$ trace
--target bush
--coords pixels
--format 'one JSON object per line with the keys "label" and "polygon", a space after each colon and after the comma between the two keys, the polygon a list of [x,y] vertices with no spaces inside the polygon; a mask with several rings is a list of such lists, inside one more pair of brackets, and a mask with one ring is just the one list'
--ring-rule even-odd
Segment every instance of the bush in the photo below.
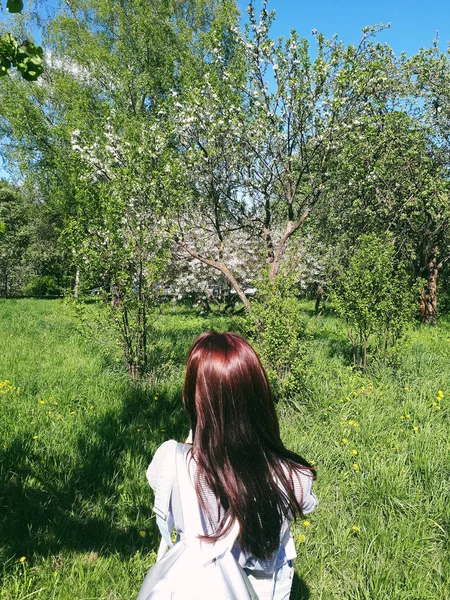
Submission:
{"label": "bush", "polygon": [[50,296],[61,295],[62,290],[53,277],[49,276],[35,276],[23,289],[24,295],[29,296]]}
{"label": "bush", "polygon": [[371,343],[373,354],[385,356],[389,348],[393,348],[418,309],[416,299],[423,286],[423,281],[412,281],[404,267],[395,261],[395,249],[391,240],[381,238],[373,234],[360,236],[354,255],[350,260],[348,267],[337,280],[333,296],[336,307],[341,316],[345,317],[348,326],[347,333],[352,345],[355,365],[366,369],[369,343]]}
{"label": "bush", "polygon": [[255,346],[267,371],[271,384],[276,395],[280,397],[290,397],[297,394],[304,389],[305,377],[305,343],[304,339],[305,323],[299,302],[295,294],[295,288],[291,280],[280,274],[275,283],[271,283],[266,279],[257,284],[258,292],[257,297],[252,303],[252,313],[250,317],[250,327],[255,338]]}

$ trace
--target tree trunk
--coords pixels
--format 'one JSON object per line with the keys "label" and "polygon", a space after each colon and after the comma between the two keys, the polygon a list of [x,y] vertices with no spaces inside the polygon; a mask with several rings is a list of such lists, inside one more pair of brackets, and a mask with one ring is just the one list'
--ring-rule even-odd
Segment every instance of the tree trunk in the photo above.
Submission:
{"label": "tree trunk", "polygon": [[[422,317],[422,323],[436,325],[437,321],[437,282],[440,265],[437,264],[437,258],[435,253],[435,255],[428,264],[428,274],[426,286],[422,293],[423,306]],[[435,248],[435,252],[437,253],[438,248]]]}
{"label": "tree trunk", "polygon": [[294,223],[293,221],[289,220],[285,230],[277,247],[275,252],[269,275],[271,283],[274,283],[278,275],[282,259],[284,253],[289,239],[302,225],[310,213],[310,207],[307,207],[298,221]]}
{"label": "tree trunk", "polygon": [[73,291],[73,295],[75,299],[78,298],[79,292],[79,287],[80,271],[79,267],[77,267],[75,277],[74,287]]}
{"label": "tree trunk", "polygon": [[315,311],[316,315],[317,314],[319,313],[320,305],[321,302],[323,297],[323,287],[320,285],[319,284],[317,290],[316,294]]}

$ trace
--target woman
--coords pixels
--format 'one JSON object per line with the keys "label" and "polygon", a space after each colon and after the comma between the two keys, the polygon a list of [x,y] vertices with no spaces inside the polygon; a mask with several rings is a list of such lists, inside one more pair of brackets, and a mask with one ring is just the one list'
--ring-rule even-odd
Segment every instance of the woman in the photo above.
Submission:
{"label": "woman", "polygon": [[[291,521],[314,510],[318,502],[311,488],[314,477],[310,465],[301,457],[285,448],[280,438],[279,425],[267,376],[256,353],[244,339],[236,334],[210,332],[202,334],[193,344],[188,356],[183,394],[183,404],[191,425],[192,444],[189,448],[193,462],[192,473],[201,510],[205,539],[216,540],[228,532],[233,522],[239,521],[240,532],[231,552],[246,572],[260,600],[284,600],[289,598],[293,573],[292,560],[296,555],[289,527]],[[157,451],[147,471],[148,481],[156,493],[163,478],[171,477],[173,482],[170,511],[178,537],[183,536],[182,502],[174,472],[168,473],[165,458],[173,442],[166,442]]]}

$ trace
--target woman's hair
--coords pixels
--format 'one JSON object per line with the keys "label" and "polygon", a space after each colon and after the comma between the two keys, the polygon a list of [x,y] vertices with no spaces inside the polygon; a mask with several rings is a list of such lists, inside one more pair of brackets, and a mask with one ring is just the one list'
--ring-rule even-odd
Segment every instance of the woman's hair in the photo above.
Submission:
{"label": "woman's hair", "polygon": [[286,449],[281,441],[278,420],[267,376],[258,356],[249,344],[240,336],[230,333],[206,332],[196,339],[189,351],[183,395],[183,403],[192,428],[194,456],[197,463],[196,489],[201,505],[211,521],[211,517],[202,491],[204,484],[212,490],[225,512],[216,532],[208,539],[217,539],[227,532],[233,520],[238,519],[240,526],[239,540],[241,548],[262,559],[270,557],[279,548],[283,517],[291,519],[301,515],[301,504],[295,496],[293,474],[303,467],[311,474],[310,465],[300,456]]}

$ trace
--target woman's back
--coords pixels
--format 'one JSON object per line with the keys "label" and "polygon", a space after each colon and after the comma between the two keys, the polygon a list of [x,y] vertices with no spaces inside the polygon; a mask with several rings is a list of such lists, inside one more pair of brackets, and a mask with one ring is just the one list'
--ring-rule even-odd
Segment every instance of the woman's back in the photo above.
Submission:
{"label": "woman's back", "polygon": [[[170,511],[178,537],[182,537],[184,532],[183,503],[176,475],[174,452],[175,440],[169,440],[161,445],[156,452],[147,470],[147,480],[155,492],[163,480],[165,484],[169,483],[171,491]],[[295,558],[295,551],[293,547],[290,532],[290,519],[284,518],[280,532],[279,546],[272,556],[266,559],[262,559],[242,549],[237,540],[233,549],[233,554],[241,566],[247,569],[264,572],[267,576],[271,575],[286,562]],[[217,531],[218,525],[224,516],[225,511],[210,488],[200,482],[204,499],[207,505],[206,510],[199,506],[202,519],[203,531],[204,536],[214,536]],[[312,477],[310,472],[299,468],[293,480],[295,493],[304,514],[308,514],[314,510],[318,501],[312,490]],[[198,474],[197,464],[194,457],[189,461],[191,480],[195,481]],[[183,444],[185,453],[192,455],[192,444]]]}

